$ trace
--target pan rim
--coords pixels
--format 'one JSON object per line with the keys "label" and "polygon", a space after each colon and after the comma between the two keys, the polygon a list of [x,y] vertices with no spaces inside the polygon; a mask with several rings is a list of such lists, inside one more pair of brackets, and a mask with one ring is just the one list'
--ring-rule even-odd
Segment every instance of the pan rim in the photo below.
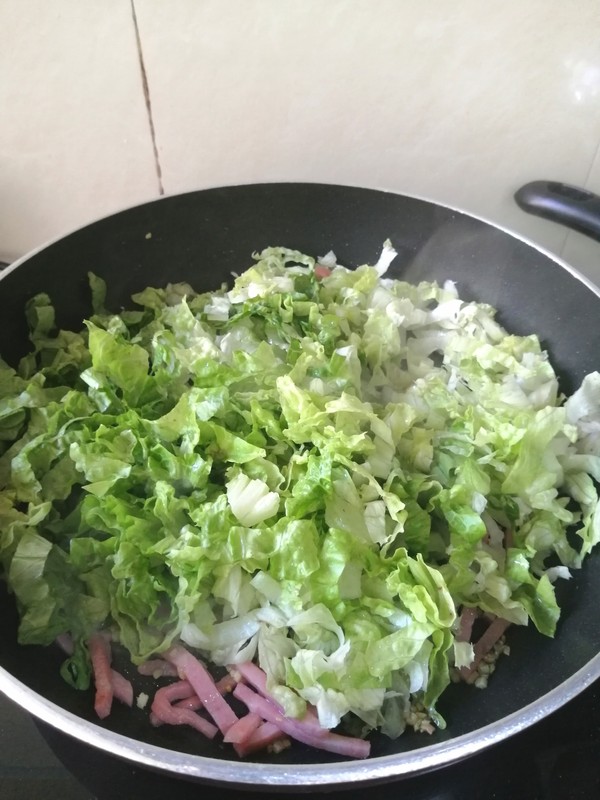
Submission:
{"label": "pan rim", "polygon": [[337,761],[326,764],[267,764],[189,754],[150,744],[115,732],[80,717],[38,694],[6,670],[0,666],[0,691],[27,712],[66,735],[113,756],[160,772],[203,782],[248,788],[259,786],[296,790],[309,786],[317,788],[347,788],[353,785],[381,783],[416,776],[457,763],[521,732],[558,710],[600,678],[600,653],[574,674],[541,697],[520,709],[485,726],[449,740],[402,753],[374,757],[358,761]]}
{"label": "pan rim", "polygon": [[54,244],[92,225],[144,206],[166,202],[174,198],[197,194],[221,191],[247,189],[253,187],[279,187],[283,186],[320,187],[335,189],[349,189],[390,195],[426,203],[463,215],[496,229],[532,248],[559,265],[581,282],[596,295],[600,297],[600,287],[567,261],[527,236],[489,218],[466,210],[462,207],[436,200],[424,195],[402,192],[395,189],[354,184],[342,184],[333,182],[280,180],[273,181],[238,183],[208,186],[179,193],[165,194],[143,202],[125,206],[70,229],[49,239],[18,257],[0,272],[0,281],[28,260]]}

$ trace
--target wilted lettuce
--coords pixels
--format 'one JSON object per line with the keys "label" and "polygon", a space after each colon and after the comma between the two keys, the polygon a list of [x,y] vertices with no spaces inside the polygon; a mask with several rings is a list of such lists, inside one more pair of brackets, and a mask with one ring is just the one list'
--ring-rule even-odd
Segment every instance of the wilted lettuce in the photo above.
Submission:
{"label": "wilted lettuce", "polygon": [[218,665],[256,657],[268,675],[270,688],[290,713],[300,714],[308,701],[316,706],[323,725],[333,727],[349,713],[395,737],[402,731],[408,702],[418,698],[435,718],[435,702],[448,683],[450,660],[469,661],[469,647],[455,642],[457,609],[471,605],[553,636],[559,614],[552,581],[569,575],[600,537],[596,480],[600,474],[600,376],[590,376],[576,395],[562,406],[555,374],[536,337],[506,335],[488,305],[460,301],[453,283],[412,285],[380,278],[394,253],[387,246],[378,265],[349,271],[327,256],[332,273],[323,275],[311,257],[281,248],[266,249],[230,288],[200,295],[183,283],[145,290],[133,297],[135,307],[116,315],[106,311],[103,281],[91,275],[93,312],[80,333],[57,331],[51,299],[39,294],[26,307],[33,349],[16,370],[0,361],[0,560],[21,612],[20,642],[49,644],[64,631],[73,635],[77,650],[62,672],[74,685],[85,686],[89,677],[85,640],[97,627],[109,627],[137,664],[181,639]]}

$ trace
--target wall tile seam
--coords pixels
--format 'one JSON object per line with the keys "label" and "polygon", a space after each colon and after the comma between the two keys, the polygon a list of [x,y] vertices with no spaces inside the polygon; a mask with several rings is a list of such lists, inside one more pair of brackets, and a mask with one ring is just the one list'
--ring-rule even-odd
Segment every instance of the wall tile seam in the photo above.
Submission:
{"label": "wall tile seam", "polygon": [[157,143],[156,131],[153,117],[150,90],[145,63],[141,38],[135,5],[135,0],[130,0],[131,11],[138,57],[143,94],[152,146],[159,195],[163,196],[165,193],[162,177],[162,170]]}

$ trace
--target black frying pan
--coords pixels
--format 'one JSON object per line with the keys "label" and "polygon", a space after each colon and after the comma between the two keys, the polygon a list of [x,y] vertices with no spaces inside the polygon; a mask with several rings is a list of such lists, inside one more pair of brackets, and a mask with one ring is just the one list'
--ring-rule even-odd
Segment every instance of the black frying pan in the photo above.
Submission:
{"label": "black frying pan", "polygon": [[[199,289],[213,289],[250,264],[251,253],[270,245],[283,245],[318,255],[334,249],[340,263],[351,266],[375,260],[386,237],[391,239],[398,252],[389,275],[412,281],[453,278],[463,298],[485,301],[499,309],[499,322],[516,334],[537,333],[550,353],[565,392],[573,392],[587,372],[600,368],[600,297],[589,282],[535,247],[491,225],[454,210],[413,198],[358,188],[305,184],[270,184],[216,189],[167,198],[116,214],[69,235],[23,259],[0,279],[0,355],[12,362],[28,350],[23,308],[30,295],[44,290],[55,300],[59,325],[78,329],[89,310],[88,269],[105,278],[109,287],[108,306],[117,309],[127,302],[130,295],[148,285],[185,280]],[[0,688],[35,715],[91,744],[142,765],[201,780],[275,788],[328,787],[384,780],[443,766],[513,734],[550,713],[600,676],[600,625],[596,622],[600,599],[600,554],[594,554],[573,580],[561,586],[562,619],[554,642],[529,629],[510,629],[511,658],[503,659],[485,693],[465,686],[450,687],[439,707],[449,726],[430,737],[407,734],[395,742],[374,735],[371,759],[363,763],[343,761],[296,745],[278,756],[262,756],[253,762],[232,762],[229,752],[181,728],[151,728],[145,711],[117,708],[104,724],[94,718],[92,692],[78,693],[64,684],[57,671],[62,658],[58,650],[16,646],[16,614],[11,600],[4,592],[0,597]]]}

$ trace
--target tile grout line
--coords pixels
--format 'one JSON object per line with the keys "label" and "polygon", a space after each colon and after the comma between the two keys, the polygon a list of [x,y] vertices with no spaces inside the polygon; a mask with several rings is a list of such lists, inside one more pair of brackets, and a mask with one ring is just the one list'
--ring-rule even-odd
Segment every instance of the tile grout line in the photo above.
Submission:
{"label": "tile grout line", "polygon": [[143,54],[139,29],[134,0],[130,0],[133,23],[135,32],[137,49],[141,75],[145,104],[147,112],[153,150],[155,167],[158,184],[159,195],[163,196],[165,193],[162,181],[162,173],[157,144],[150,97],[149,87]]}
{"label": "tile grout line", "polygon": [[[591,192],[588,187],[588,183],[593,172],[596,164],[600,157],[600,140],[599,140],[590,164],[581,187]],[[567,230],[560,251],[560,256],[564,258],[564,253],[566,248],[571,230]]]}
{"label": "tile grout line", "polygon": [[600,154],[600,139],[599,140],[595,152],[592,158],[591,163],[586,175],[583,183],[583,187],[587,189],[589,180],[592,173],[594,169],[595,165],[599,158]]}

